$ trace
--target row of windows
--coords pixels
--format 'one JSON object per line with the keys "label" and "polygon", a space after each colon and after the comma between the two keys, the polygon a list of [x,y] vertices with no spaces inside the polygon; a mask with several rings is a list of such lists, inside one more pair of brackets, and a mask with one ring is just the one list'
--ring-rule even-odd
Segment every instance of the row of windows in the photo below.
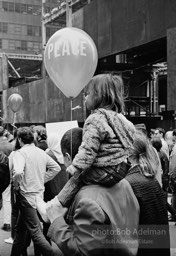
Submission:
{"label": "row of windows", "polygon": [[4,22],[0,22],[0,32],[5,33],[11,34],[15,34],[31,36],[37,36],[41,37],[41,27],[39,26],[26,25],[16,24]]}
{"label": "row of windows", "polygon": [[0,10],[6,12],[14,12],[24,14],[37,15],[41,15],[41,5],[24,4],[11,2],[3,1],[1,1],[0,4]]}
{"label": "row of windows", "polygon": [[[0,33],[24,35],[29,36],[37,37],[41,37],[41,27],[39,26],[25,25],[9,23],[4,22],[0,22]],[[46,37],[49,38],[59,29],[55,27],[47,27],[46,30]]]}
{"label": "row of windows", "polygon": [[36,42],[32,42],[23,40],[12,40],[4,39],[0,39],[0,49],[7,50],[16,50],[29,51],[34,53],[35,52],[39,51],[41,48],[41,43]]}

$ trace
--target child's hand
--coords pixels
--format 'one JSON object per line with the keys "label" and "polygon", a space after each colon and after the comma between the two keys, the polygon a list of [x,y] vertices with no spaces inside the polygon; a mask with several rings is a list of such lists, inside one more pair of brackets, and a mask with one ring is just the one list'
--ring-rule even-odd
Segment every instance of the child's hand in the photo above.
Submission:
{"label": "child's hand", "polygon": [[70,165],[66,170],[67,172],[73,176],[74,174],[77,170],[73,165]]}

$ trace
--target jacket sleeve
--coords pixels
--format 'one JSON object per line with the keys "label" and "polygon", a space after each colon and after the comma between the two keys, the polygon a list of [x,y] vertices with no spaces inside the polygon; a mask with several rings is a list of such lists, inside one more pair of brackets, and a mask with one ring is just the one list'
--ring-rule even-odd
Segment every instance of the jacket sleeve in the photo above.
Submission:
{"label": "jacket sleeve", "polygon": [[88,118],[85,123],[83,130],[83,137],[82,142],[79,148],[78,154],[75,157],[72,163],[73,166],[78,169],[85,170],[90,168],[96,157],[99,151],[100,145],[102,141],[106,135],[106,132],[104,128],[105,121],[103,115],[98,116],[95,114],[91,114]]}
{"label": "jacket sleeve", "polygon": [[[80,200],[80,201],[75,211],[73,218],[73,224],[69,226],[65,221],[63,217],[58,217],[51,225],[49,229],[48,235],[57,245],[62,252],[66,256],[74,255],[75,256],[88,255],[96,248],[102,248],[103,242],[105,240],[105,236],[104,232],[101,232],[101,228],[104,228],[106,216],[101,208],[96,202],[89,199]],[[98,232],[97,229],[97,225],[98,227]]]}

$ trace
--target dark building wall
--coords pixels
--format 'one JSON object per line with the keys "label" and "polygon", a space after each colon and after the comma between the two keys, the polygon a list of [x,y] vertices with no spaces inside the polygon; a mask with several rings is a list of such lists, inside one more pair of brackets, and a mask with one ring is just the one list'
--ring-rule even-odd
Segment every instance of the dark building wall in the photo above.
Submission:
{"label": "dark building wall", "polygon": [[[167,29],[176,26],[176,15],[175,0],[122,0],[95,0],[89,5],[88,5],[83,9],[75,14],[74,13],[73,26],[78,26],[86,31],[94,40],[98,49],[99,54],[99,58],[121,52],[131,48],[136,47],[161,38],[166,37]],[[81,18],[82,22],[78,22]]]}
{"label": "dark building wall", "polygon": [[[51,80],[47,78],[46,81],[46,90],[45,92],[44,80],[40,80],[18,86],[18,87],[8,89],[3,91],[2,102],[3,100],[3,118],[4,123],[24,123],[28,124],[33,123],[46,123],[64,121],[78,120],[80,123],[84,122],[85,115],[84,117],[83,94],[81,93],[77,98],[73,99],[72,106],[74,107],[80,105],[81,108],[72,111],[72,120],[71,117],[71,100],[65,97],[59,89],[55,86]],[[23,97],[23,102],[20,110],[17,114],[14,120],[14,114],[8,105],[8,100],[9,96],[14,93],[18,93]]]}

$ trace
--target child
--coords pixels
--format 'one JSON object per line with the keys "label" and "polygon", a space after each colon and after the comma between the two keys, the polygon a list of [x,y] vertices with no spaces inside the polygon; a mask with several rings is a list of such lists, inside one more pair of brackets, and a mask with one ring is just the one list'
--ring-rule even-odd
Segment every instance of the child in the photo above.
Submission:
{"label": "child", "polygon": [[72,200],[83,184],[100,184],[109,187],[115,184],[126,175],[124,165],[127,161],[128,151],[132,146],[133,140],[133,135],[135,131],[135,127],[131,122],[127,120],[123,114],[124,108],[123,85],[122,79],[118,75],[102,74],[92,78],[87,87],[87,95],[85,98],[87,109],[91,111],[91,113],[85,122],[83,129],[83,137],[81,146],[79,148],[79,152],[75,157],[72,165],[67,168],[68,172],[74,176],[70,179],[66,184],[57,197],[60,202],[64,206],[69,206]]}

